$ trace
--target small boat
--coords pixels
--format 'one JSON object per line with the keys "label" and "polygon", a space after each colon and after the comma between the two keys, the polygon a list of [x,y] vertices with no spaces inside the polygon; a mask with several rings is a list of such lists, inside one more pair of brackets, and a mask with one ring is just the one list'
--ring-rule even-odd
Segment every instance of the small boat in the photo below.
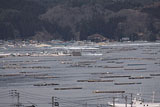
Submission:
{"label": "small boat", "polygon": [[148,102],[143,102],[142,100],[138,100],[134,99],[133,101],[132,99],[132,105],[130,104],[126,104],[122,103],[121,105],[121,103],[117,103],[113,105],[114,104],[109,102],[108,105],[114,107],[160,107],[160,103]]}

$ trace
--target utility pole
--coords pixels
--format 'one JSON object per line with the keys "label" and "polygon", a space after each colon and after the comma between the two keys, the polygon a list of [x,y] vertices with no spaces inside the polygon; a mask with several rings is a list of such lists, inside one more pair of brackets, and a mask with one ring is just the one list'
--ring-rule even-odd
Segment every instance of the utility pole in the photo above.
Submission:
{"label": "utility pole", "polygon": [[154,103],[155,96],[155,92],[153,91],[152,103]]}
{"label": "utility pole", "polygon": [[59,102],[55,101],[57,100],[57,97],[52,97],[52,107],[59,107]]}
{"label": "utility pole", "polygon": [[52,97],[52,107],[54,107],[54,97]]}
{"label": "utility pole", "polygon": [[127,96],[125,96],[125,107],[127,107]]}
{"label": "utility pole", "polygon": [[16,90],[11,90],[10,92],[11,96],[14,96],[12,97],[16,96],[17,98],[17,102],[16,106],[19,107],[21,106],[20,101],[20,93]]}
{"label": "utility pole", "polygon": [[115,97],[113,97],[113,107],[115,107]]}
{"label": "utility pole", "polygon": [[133,106],[133,102],[132,99],[133,101],[132,97],[133,99],[133,94],[131,92],[131,107]]}
{"label": "utility pole", "polygon": [[18,92],[16,93],[17,95],[17,107],[20,107],[20,100],[19,102],[20,97]]}
{"label": "utility pole", "polygon": [[87,103],[86,101],[85,107],[87,107]]}

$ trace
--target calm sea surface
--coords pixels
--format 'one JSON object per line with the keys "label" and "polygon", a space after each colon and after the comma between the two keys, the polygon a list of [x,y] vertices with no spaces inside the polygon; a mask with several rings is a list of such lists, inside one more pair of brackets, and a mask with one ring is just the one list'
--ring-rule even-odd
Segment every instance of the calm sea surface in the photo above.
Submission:
{"label": "calm sea surface", "polygon": [[[58,47],[62,50],[69,50],[75,51],[82,52],[82,56],[15,56],[9,56],[4,58],[0,58],[0,107],[13,107],[17,104],[19,95],[19,102],[22,106],[26,106],[35,105],[38,107],[52,107],[52,97],[54,97],[54,101],[59,103],[59,107],[107,107],[107,103],[112,101],[113,97],[117,97],[116,102],[124,103],[124,98],[126,95],[128,99],[128,103],[130,103],[131,97],[130,98],[132,92],[133,97],[139,97],[143,98],[147,102],[153,100],[152,95],[154,92],[154,102],[160,102],[160,43],[111,43],[103,46],[83,46],[83,48],[79,46],[65,47]],[[36,48],[31,46],[27,46],[22,48],[18,47],[3,49],[5,48],[0,48],[0,53],[19,53],[23,54],[28,53],[38,53],[45,52],[52,53],[56,47],[40,48]],[[114,93],[95,93],[102,91],[126,91],[122,94]],[[106,80],[114,80],[107,83]]]}

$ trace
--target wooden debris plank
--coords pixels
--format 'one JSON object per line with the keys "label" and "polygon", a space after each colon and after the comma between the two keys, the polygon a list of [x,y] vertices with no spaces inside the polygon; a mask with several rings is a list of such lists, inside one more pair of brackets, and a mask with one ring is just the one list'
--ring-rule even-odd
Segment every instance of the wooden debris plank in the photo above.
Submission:
{"label": "wooden debris plank", "polygon": [[71,87],[69,88],[54,88],[54,90],[73,90],[78,89],[82,89],[82,87]]}
{"label": "wooden debris plank", "polygon": [[77,82],[113,82],[115,80],[77,80]]}
{"label": "wooden debris plank", "polygon": [[150,79],[154,77],[145,77],[139,76],[141,77],[129,77],[129,79]]}
{"label": "wooden debris plank", "polygon": [[93,91],[93,93],[125,93],[125,91],[103,91],[95,90],[97,91]]}
{"label": "wooden debris plank", "polygon": [[104,76],[99,78],[128,78],[132,76],[126,76],[128,75],[124,76],[126,75],[122,76],[124,75],[120,76],[122,75],[119,75],[115,76]]}
{"label": "wooden debris plank", "polygon": [[130,83],[114,83],[114,85],[132,85],[139,84],[143,84],[140,82],[135,82],[137,83],[133,82],[128,82]]}

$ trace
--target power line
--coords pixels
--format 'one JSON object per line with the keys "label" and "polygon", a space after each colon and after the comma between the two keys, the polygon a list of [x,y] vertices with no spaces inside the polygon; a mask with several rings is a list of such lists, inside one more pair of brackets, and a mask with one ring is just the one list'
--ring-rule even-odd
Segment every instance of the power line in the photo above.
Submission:
{"label": "power line", "polygon": [[50,100],[50,98],[46,98],[37,96],[29,95],[22,93],[21,92],[21,96],[24,97],[33,98],[37,99],[46,100],[46,99]]}
{"label": "power line", "polygon": [[33,95],[37,96],[46,97],[47,98],[52,96],[48,96],[39,94],[31,93],[19,90],[19,92],[26,94],[25,93],[28,95]]}

